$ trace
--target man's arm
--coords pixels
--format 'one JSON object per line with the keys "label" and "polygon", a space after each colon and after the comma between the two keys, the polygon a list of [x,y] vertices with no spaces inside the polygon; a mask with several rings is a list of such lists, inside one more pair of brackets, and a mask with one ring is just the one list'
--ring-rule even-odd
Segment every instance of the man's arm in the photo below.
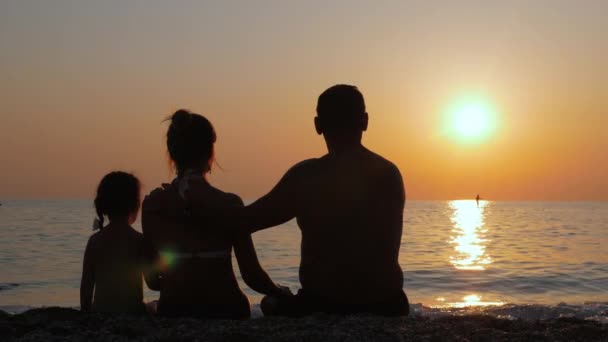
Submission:
{"label": "man's arm", "polygon": [[183,229],[183,225],[185,205],[182,200],[175,191],[168,190],[169,185],[163,185],[164,187],[153,190],[143,201],[141,218],[142,230],[146,247],[158,252],[167,246],[171,246],[175,242],[176,238]]}
{"label": "man's arm", "polygon": [[401,173],[395,165],[391,165],[389,172],[389,177],[386,178],[388,182],[387,187],[388,190],[391,195],[389,198],[388,204],[393,214],[390,216],[391,222],[389,223],[393,230],[395,236],[393,237],[394,245],[394,258],[398,259],[398,256],[401,243],[403,227],[403,218],[406,196],[404,184]]}
{"label": "man's arm", "polygon": [[301,162],[290,168],[270,192],[253,203],[243,209],[241,215],[241,228],[250,233],[282,224],[296,217],[300,208],[300,204],[305,194],[305,188],[310,177],[311,168],[317,159],[310,159]]}
{"label": "man's arm", "polygon": [[297,214],[298,203],[300,200],[301,193],[299,189],[301,186],[301,168],[302,162],[289,169],[286,173],[270,192],[253,203],[245,207],[236,206],[228,208],[215,209],[206,207],[202,201],[187,196],[187,201],[188,211],[194,221],[198,223],[215,222],[228,229],[235,229],[243,233],[248,234],[267,228],[279,225],[293,219]]}
{"label": "man's arm", "polygon": [[298,186],[297,173],[297,166],[288,171],[270,192],[253,203],[243,208],[241,214],[241,228],[250,233],[282,224],[294,218],[297,213],[297,203],[300,199],[301,194],[297,190]]}

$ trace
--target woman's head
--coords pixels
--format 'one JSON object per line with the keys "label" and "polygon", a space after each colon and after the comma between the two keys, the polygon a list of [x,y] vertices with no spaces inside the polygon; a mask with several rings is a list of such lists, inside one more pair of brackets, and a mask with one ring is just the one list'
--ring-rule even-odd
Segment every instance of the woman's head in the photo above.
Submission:
{"label": "woman's head", "polygon": [[175,112],[168,120],[170,120],[170,125],[167,132],[167,148],[171,159],[177,169],[178,173],[182,172],[190,168],[204,171],[210,171],[214,155],[214,151],[213,147],[216,140],[216,134],[211,122],[201,115],[183,109]]}
{"label": "woman's head", "polygon": [[107,216],[111,221],[116,220],[127,220],[131,225],[136,219],[140,204],[140,182],[136,177],[129,173],[118,171],[110,173],[103,177],[97,189],[96,197],[94,202],[98,218],[103,227],[104,216]]}

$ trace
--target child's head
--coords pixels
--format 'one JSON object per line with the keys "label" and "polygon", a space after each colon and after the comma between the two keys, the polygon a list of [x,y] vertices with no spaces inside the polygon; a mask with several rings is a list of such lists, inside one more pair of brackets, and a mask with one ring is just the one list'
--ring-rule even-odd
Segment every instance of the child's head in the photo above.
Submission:
{"label": "child's head", "polygon": [[103,227],[104,215],[108,217],[110,221],[121,220],[127,220],[131,225],[136,219],[140,204],[140,182],[136,177],[128,173],[119,171],[115,171],[108,174],[102,179],[98,187],[95,202],[95,206],[98,218]]}
{"label": "child's head", "polygon": [[216,140],[216,134],[211,122],[201,115],[187,111],[182,109],[177,111],[168,119],[171,122],[167,132],[167,148],[171,159],[177,169],[178,173],[190,168],[197,169],[204,171],[210,171],[214,156],[214,144]]}

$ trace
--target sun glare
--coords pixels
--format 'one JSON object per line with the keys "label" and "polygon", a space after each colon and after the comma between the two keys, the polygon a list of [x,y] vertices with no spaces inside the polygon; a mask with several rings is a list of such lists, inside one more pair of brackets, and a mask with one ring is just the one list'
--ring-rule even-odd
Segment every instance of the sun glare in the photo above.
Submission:
{"label": "sun glare", "polygon": [[459,138],[466,141],[476,141],[488,137],[493,130],[495,125],[495,116],[493,108],[487,102],[479,100],[467,100],[454,105],[449,112],[450,122],[450,128],[454,135]]}

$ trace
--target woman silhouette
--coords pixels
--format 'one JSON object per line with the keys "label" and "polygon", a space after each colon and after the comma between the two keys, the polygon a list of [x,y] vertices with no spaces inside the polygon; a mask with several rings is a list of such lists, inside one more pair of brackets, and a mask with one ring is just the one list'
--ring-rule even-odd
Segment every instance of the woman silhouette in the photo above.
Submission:
{"label": "woman silhouette", "polygon": [[222,226],[220,222],[208,221],[196,227],[185,219],[186,209],[181,216],[168,217],[162,214],[169,207],[179,206],[186,193],[201,200],[210,211],[243,206],[242,200],[236,195],[224,192],[212,186],[205,176],[210,171],[214,156],[215,132],[210,122],[203,116],[180,109],[170,117],[170,124],[167,134],[167,148],[178,175],[172,183],[154,191],[144,200],[142,211],[142,226],[145,240],[159,253],[159,263],[161,278],[161,292],[158,304],[158,312],[162,315],[244,319],[250,317],[250,306],[248,300],[239,287],[233,271],[231,253],[233,248],[244,282],[254,290],[263,294],[280,294],[287,290],[274,284],[259,264],[251,236]]}

